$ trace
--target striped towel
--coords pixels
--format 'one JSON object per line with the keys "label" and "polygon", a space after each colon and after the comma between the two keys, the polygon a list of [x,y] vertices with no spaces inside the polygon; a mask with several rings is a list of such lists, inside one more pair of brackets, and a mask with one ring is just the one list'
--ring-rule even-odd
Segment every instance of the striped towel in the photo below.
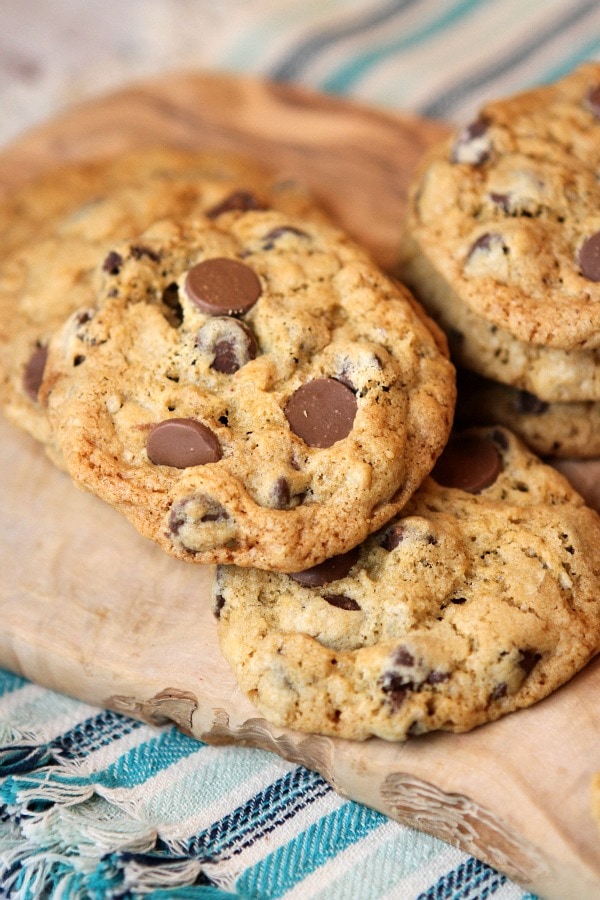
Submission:
{"label": "striped towel", "polygon": [[[16,676],[0,671],[0,897],[129,900],[133,898],[286,898],[342,900],[536,900],[501,874],[458,850],[337,795],[321,776],[257,749],[210,747],[169,728],[153,728],[36,687]],[[600,4],[595,0],[230,0],[210,4],[175,0],[128,0],[125,17],[120,0],[105,0],[94,7],[95,53],[85,52],[85,39],[64,53],[64,34],[84,35],[90,6],[56,0],[45,23],[29,16],[27,4],[11,4],[11,14],[24,16],[16,41],[5,35],[6,65],[0,67],[0,141],[77,99],[173,68],[214,68],[262,75],[398,109],[458,122],[468,120],[484,100],[557,78],[580,62],[600,55]],[[24,76],[11,80],[8,62]]]}
{"label": "striped towel", "polygon": [[1,897],[121,900],[137,897],[218,899],[232,896],[260,900],[322,898],[326,900],[485,900],[535,900],[490,867],[432,837],[403,826],[359,804],[340,798],[320,775],[259,750],[205,745],[171,727],[155,728],[39,688],[21,678],[0,670],[0,893]]}

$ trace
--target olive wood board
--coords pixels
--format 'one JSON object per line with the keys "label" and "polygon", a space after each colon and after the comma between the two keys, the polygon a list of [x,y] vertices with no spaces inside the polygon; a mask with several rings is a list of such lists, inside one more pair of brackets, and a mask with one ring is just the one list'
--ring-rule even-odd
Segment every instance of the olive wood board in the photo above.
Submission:
{"label": "olive wood board", "polygon": [[[539,896],[563,900],[600,897],[600,834],[590,812],[590,783],[600,764],[600,658],[542,703],[466,734],[432,734],[395,744],[376,739],[360,743],[300,733],[270,726],[241,693],[220,652],[209,601],[212,567],[176,561],[138,534],[116,511],[73,486],[67,475],[55,469],[34,442],[0,418],[0,665],[51,689],[155,723],[171,721],[203,741],[215,744],[234,743],[266,749],[320,772],[339,793],[458,846],[495,867]],[[0,152],[0,186],[6,192],[59,161],[110,155],[134,148],[165,145],[239,152],[302,178],[351,233],[366,245],[384,267],[392,268],[401,230],[407,184],[423,151],[448,130],[444,124],[374,108],[294,87],[224,73],[176,72],[87,102],[30,131]],[[569,476],[600,507],[596,462],[570,465]]]}

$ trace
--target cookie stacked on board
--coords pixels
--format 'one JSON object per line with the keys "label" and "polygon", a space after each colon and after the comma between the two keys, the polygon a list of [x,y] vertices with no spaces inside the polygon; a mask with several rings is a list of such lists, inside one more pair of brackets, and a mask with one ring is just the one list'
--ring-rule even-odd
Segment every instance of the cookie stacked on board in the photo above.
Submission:
{"label": "cookie stacked on board", "polygon": [[240,160],[163,151],[65,170],[19,192],[0,209],[8,251],[0,266],[0,402],[9,418],[36,438],[76,484],[111,504],[170,555],[191,564],[217,564],[213,601],[222,651],[257,708],[274,724],[359,740],[374,735],[395,741],[436,729],[462,731],[539,700],[575,674],[600,648],[600,520],[562,476],[544,464],[506,429],[494,426],[450,437],[457,388],[445,337],[406,287],[381,271],[369,255],[323,213],[301,185]]}
{"label": "cookie stacked on board", "polygon": [[454,360],[460,368],[458,418],[466,422],[501,422],[518,432],[537,453],[557,457],[595,457],[600,455],[600,216],[600,65],[589,63],[555,83],[485,105],[472,123],[429,153],[412,188],[402,255],[401,275],[446,331]]}

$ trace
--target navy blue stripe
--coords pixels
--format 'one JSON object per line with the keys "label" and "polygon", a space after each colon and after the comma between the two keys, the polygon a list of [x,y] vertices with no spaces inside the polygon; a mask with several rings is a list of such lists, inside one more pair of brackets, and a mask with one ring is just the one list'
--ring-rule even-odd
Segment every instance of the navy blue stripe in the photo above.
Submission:
{"label": "navy blue stripe", "polygon": [[332,791],[331,787],[321,776],[302,767],[298,767],[271,784],[207,829],[192,838],[188,843],[187,854],[194,858],[204,859],[217,857],[222,858],[238,853],[294,816],[303,808]]}
{"label": "navy blue stripe", "polygon": [[476,73],[458,82],[443,93],[436,95],[436,99],[420,108],[419,112],[423,115],[435,118],[450,118],[453,108],[463,103],[468,95],[477,91],[482,87],[505,74],[528,58],[562,32],[564,32],[584,19],[591,13],[597,12],[598,7],[597,0],[587,0],[577,6],[569,4],[568,10],[549,24],[545,29],[538,31],[534,38],[523,42],[500,60],[486,67],[478,69]]}
{"label": "navy blue stripe", "polygon": [[73,728],[51,741],[48,745],[55,753],[58,758],[70,760],[83,758],[101,747],[106,746],[127,735],[142,725],[139,721],[105,710],[97,715],[79,723]]}
{"label": "navy blue stripe", "polygon": [[475,858],[471,857],[463,863],[440,878],[438,882],[426,891],[418,896],[417,900],[485,900],[498,890],[507,880],[506,876],[501,874],[486,864]]}
{"label": "navy blue stripe", "polygon": [[302,71],[321,53],[334,45],[354,36],[364,34],[367,29],[381,26],[412,6],[418,4],[419,0],[393,0],[379,8],[366,10],[363,15],[345,23],[338,22],[328,28],[323,28],[303,40],[298,47],[289,54],[286,59],[281,62],[272,69],[270,75],[274,80],[285,81],[297,79]]}

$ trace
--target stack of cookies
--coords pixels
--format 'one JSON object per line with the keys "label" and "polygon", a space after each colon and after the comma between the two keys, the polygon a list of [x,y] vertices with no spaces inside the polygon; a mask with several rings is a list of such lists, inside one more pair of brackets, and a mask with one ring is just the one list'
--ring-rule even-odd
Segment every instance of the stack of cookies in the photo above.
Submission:
{"label": "stack of cookies", "polygon": [[600,457],[600,65],[587,64],[557,83],[484,106],[476,120],[428,154],[411,192],[400,274],[446,331],[459,373],[458,419],[463,422],[501,422],[515,431],[539,454],[555,457]]}
{"label": "stack of cookies", "polygon": [[405,287],[379,270],[368,254],[322,213],[301,186],[242,161],[159,152],[71,169],[21,191],[0,212],[7,251],[0,267],[0,402],[9,418],[36,438],[76,484],[119,509],[139,532],[176,558],[197,565],[216,564],[213,602],[221,646],[243,689],[271,723],[359,740],[374,735],[395,741],[436,729],[463,731],[539,700],[568,680],[600,649],[600,519],[559,473],[545,465],[505,427],[482,427],[451,437],[456,385],[445,338]]}

